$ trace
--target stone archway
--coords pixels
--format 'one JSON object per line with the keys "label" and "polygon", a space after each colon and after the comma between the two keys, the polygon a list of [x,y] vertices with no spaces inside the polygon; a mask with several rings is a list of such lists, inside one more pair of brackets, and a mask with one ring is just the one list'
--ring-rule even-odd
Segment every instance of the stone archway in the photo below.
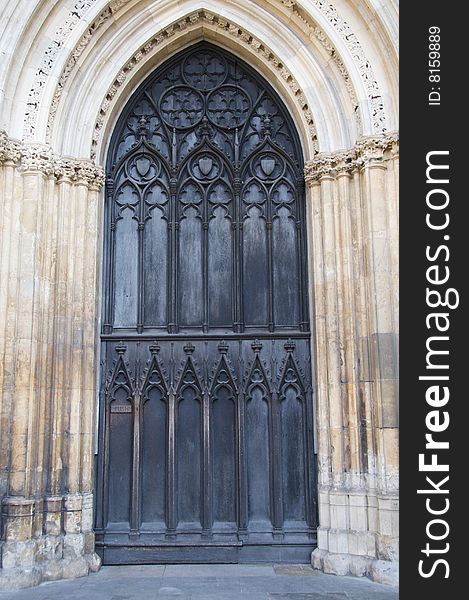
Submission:
{"label": "stone archway", "polygon": [[[1,97],[4,133],[0,136],[2,219],[1,353],[2,431],[7,433],[2,444],[2,582],[30,585],[46,579],[80,575],[95,567],[93,520],[97,338],[100,235],[102,221],[105,143],[127,98],[151,70],[186,44],[206,39],[237,53],[271,82],[289,109],[300,135],[305,160],[309,269],[311,319],[317,325],[313,350],[317,365],[315,430],[318,459],[319,514],[318,549],[313,556],[316,566],[332,572],[366,574],[379,579],[388,568],[395,572],[397,556],[397,519],[398,495],[396,382],[397,290],[397,197],[398,135],[385,129],[396,125],[395,55],[389,14],[379,16],[374,2],[352,2],[345,13],[332,3],[268,2],[268,11],[248,0],[241,0],[228,16],[220,1],[218,18],[204,8],[147,0],[113,1],[81,0],[74,3],[64,21],[47,0],[36,1],[36,12],[18,5],[19,28],[7,27],[9,43],[2,78],[6,91]],[[36,104],[34,127],[28,139],[20,140],[30,122],[28,104]],[[373,93],[383,101],[384,120],[375,119]],[[88,158],[94,149],[97,163]],[[31,44],[42,36],[42,45]]]}

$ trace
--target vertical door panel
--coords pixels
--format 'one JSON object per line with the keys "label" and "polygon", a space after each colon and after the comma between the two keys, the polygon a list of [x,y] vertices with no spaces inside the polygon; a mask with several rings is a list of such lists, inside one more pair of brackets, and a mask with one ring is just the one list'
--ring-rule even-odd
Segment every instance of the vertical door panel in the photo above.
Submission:
{"label": "vertical door panel", "polygon": [[156,523],[164,527],[166,515],[165,507],[166,495],[166,468],[167,452],[166,448],[167,406],[160,390],[154,387],[148,393],[148,398],[144,404],[143,415],[142,454],[142,487],[141,510],[141,519],[143,523]]}
{"label": "vertical door panel", "polygon": [[282,459],[281,463],[283,486],[283,513],[285,521],[303,521],[306,516],[305,503],[304,436],[303,405],[294,387],[288,387],[285,392],[285,397],[281,404],[282,453]]}
{"label": "vertical door panel", "polygon": [[232,225],[224,207],[219,206],[214,210],[212,218],[209,223],[208,244],[208,281],[209,323],[211,327],[231,326],[233,320],[232,311],[232,300],[233,296],[232,283],[232,255],[233,251],[232,244]]}
{"label": "vertical door panel", "polygon": [[132,444],[133,422],[132,413],[111,413],[109,427],[110,431],[109,438],[109,504],[108,521],[114,523],[129,523],[130,515],[131,481],[131,462],[128,458],[132,456]]}
{"label": "vertical door panel", "polygon": [[180,527],[187,523],[201,525],[201,432],[201,405],[194,388],[188,387],[181,392],[182,399],[178,403],[176,444],[177,460],[177,475],[178,521]]}
{"label": "vertical door panel", "polygon": [[130,327],[134,326],[137,320],[138,274],[138,237],[137,222],[134,217],[135,215],[133,209],[127,208],[123,210],[121,219],[117,221],[116,228],[115,269],[115,294],[114,299],[115,313],[115,327]]}
{"label": "vertical door panel", "polygon": [[168,251],[168,229],[167,220],[163,218],[163,211],[157,207],[150,212],[151,218],[146,220],[144,234],[144,325],[164,326],[167,322],[167,299]]}
{"label": "vertical door panel", "polygon": [[251,391],[252,396],[247,403],[245,415],[246,427],[248,496],[248,510],[249,520],[252,524],[254,531],[265,529],[265,522],[270,521],[270,460],[269,437],[269,409],[263,391],[260,387],[256,387]]}
{"label": "vertical door panel", "polygon": [[212,436],[213,468],[213,521],[219,525],[223,523],[228,524],[234,524],[236,520],[236,494],[237,490],[236,465],[236,411],[232,391],[226,387],[221,387],[215,393],[212,404],[211,426]]}
{"label": "vertical door panel", "polygon": [[267,241],[265,218],[264,219],[259,208],[253,207],[248,210],[247,217],[244,222],[243,233],[243,290],[245,323],[249,326],[258,325],[265,325],[268,321],[268,293],[269,287],[268,276]]}
{"label": "vertical door panel", "polygon": [[179,307],[179,321],[182,326],[200,325],[203,313],[203,285],[202,242],[202,221],[198,218],[196,209],[191,207],[186,210],[184,218],[180,221],[179,234],[179,274],[178,291],[180,300]]}
{"label": "vertical door panel", "polygon": [[296,224],[288,208],[282,207],[278,211],[278,215],[273,222],[273,249],[274,309],[274,321],[276,325],[293,326],[299,322],[299,296],[298,292],[299,286],[298,278]]}

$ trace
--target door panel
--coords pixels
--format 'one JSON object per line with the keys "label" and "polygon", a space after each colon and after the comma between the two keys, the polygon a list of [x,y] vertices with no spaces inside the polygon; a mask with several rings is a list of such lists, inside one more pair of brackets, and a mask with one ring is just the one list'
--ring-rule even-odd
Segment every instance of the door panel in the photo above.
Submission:
{"label": "door panel", "polygon": [[144,251],[143,259],[144,263],[144,322],[151,326],[164,326],[167,321],[167,276],[168,254],[168,232],[167,221],[164,216],[164,212],[157,205],[149,214],[149,218],[145,224]]}
{"label": "door panel", "polygon": [[143,407],[142,432],[142,462],[141,466],[142,472],[141,517],[142,525],[157,524],[158,528],[165,527],[166,479],[167,450],[166,446],[167,412],[166,400],[158,386],[154,386],[148,389]]}
{"label": "door panel", "polygon": [[270,479],[270,450],[271,446],[269,420],[269,408],[264,388],[261,384],[256,383],[249,392],[250,396],[246,404],[246,433],[248,485],[248,507],[249,529],[257,532],[271,529],[271,518],[270,495],[271,490]]}
{"label": "door panel", "polygon": [[219,383],[212,396],[211,420],[210,424],[212,439],[212,461],[213,517],[214,529],[232,526],[234,531],[236,526],[236,484],[237,480],[236,461],[236,429],[237,431],[235,398],[233,388],[229,385],[228,377],[222,370],[218,378]]}
{"label": "door panel", "polygon": [[301,148],[289,115],[270,86],[243,62],[213,46],[199,43],[162,65],[135,93],[121,115],[112,138],[107,169],[100,414],[96,519],[96,545],[104,563],[179,562],[307,561],[316,539],[315,459],[312,436],[313,404],[305,251],[305,214]]}
{"label": "door panel", "polygon": [[[202,461],[202,425],[201,421],[202,405],[200,391],[191,384],[184,386],[180,393],[180,398],[178,402],[176,438],[177,470],[178,477],[177,498],[177,515],[179,527],[184,531],[189,527],[193,530],[200,528],[202,520],[202,471],[201,467]],[[188,371],[189,377],[192,381],[191,371]]]}

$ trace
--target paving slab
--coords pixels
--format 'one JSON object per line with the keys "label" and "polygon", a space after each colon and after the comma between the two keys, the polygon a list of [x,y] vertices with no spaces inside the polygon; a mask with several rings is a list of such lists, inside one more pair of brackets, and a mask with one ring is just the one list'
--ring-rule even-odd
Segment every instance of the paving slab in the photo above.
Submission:
{"label": "paving slab", "polygon": [[241,599],[250,600],[398,600],[398,589],[371,582],[367,578],[338,577],[313,570],[309,565],[264,565],[169,565],[105,566],[97,573],[79,579],[44,583],[37,587],[13,592],[0,592],[0,600],[237,600]]}
{"label": "paving slab", "polygon": [[181,576],[186,577],[248,577],[271,576],[275,576],[275,570],[273,565],[249,565],[227,564],[216,564],[210,565],[207,564],[203,565],[167,565],[164,574],[165,577],[177,577]]}
{"label": "paving slab", "polygon": [[269,598],[272,600],[321,600],[325,599],[330,600],[347,600],[348,596],[344,593],[340,593],[336,594],[335,593],[319,592],[314,592],[310,593],[298,593],[276,594],[270,594]]}

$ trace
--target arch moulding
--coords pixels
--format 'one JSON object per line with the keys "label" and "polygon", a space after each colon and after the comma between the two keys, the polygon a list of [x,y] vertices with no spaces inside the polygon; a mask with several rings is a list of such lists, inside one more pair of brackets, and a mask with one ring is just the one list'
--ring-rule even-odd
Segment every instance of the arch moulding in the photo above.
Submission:
{"label": "arch moulding", "polygon": [[[16,82],[18,91],[28,89],[27,98],[10,110],[16,124],[23,109],[24,124],[21,136],[25,141],[51,143],[55,150],[63,154],[83,157],[90,156],[90,151],[71,143],[56,147],[66,136],[66,126],[70,117],[75,123],[76,111],[86,117],[87,135],[91,133],[93,146],[99,146],[99,135],[107,115],[115,113],[114,104],[123,91],[136,86],[146,72],[158,63],[157,55],[164,56],[178,35],[197,35],[211,37],[213,42],[238,49],[267,74],[274,75],[301,129],[305,129],[303,144],[309,146],[308,158],[312,158],[317,151],[334,151],[350,147],[361,135],[379,135],[389,129],[382,99],[383,94],[357,35],[332,3],[321,0],[302,4],[285,0],[270,0],[260,5],[246,0],[238,5],[212,3],[209,10],[203,5],[198,9],[189,1],[178,3],[177,8],[147,0],[78,0],[73,6],[64,22],[51,12],[43,25],[50,31],[56,30],[41,59],[30,49],[24,64],[35,71],[32,83]],[[109,82],[105,90],[98,85],[80,100],[87,103],[89,111],[70,106],[70,99],[85,72],[92,78],[97,66],[93,61],[93,54],[101,61],[99,78]],[[132,49],[131,38],[147,40]],[[125,54],[119,54],[116,43],[125,47]],[[91,105],[95,111],[93,127],[91,131]],[[5,124],[5,128],[11,133],[18,130]],[[256,23],[256,31],[252,32],[252,23]]]}
{"label": "arch moulding", "polygon": [[[308,29],[307,35],[298,27],[296,43],[300,48],[289,48],[285,36],[276,52],[271,49],[275,39],[275,25],[281,25],[284,37],[292,24],[277,23],[277,17],[254,34],[252,30],[253,17],[246,13],[232,14],[220,7],[219,14],[207,9],[187,10],[190,6],[183,5],[180,19],[168,19],[168,14],[162,11],[158,23],[168,21],[167,26],[149,27],[139,13],[132,11],[132,3],[125,3],[126,13],[119,10],[114,16],[112,5],[99,15],[76,45],[59,77],[50,99],[45,132],[36,125],[34,131],[63,154],[88,155],[102,163],[110,131],[125,101],[150,71],[171,54],[191,43],[205,39],[237,53],[269,79],[290,108],[300,133],[306,158],[312,158],[321,148],[321,138],[325,148],[347,148],[360,136],[363,129],[357,97],[346,67],[333,47],[319,30],[313,33]],[[311,47],[304,53],[301,46],[308,35],[313,37],[317,56],[311,61]],[[77,122],[84,123],[83,132],[67,132],[68,123]],[[88,89],[76,97],[70,91],[81,87],[82,82]],[[112,68],[105,62],[105,56],[113,56]],[[88,73],[90,83],[83,82],[81,73]],[[119,24],[119,37],[115,35],[115,25]],[[95,99],[92,105],[88,102],[92,93]],[[147,40],[135,46],[134,40]],[[29,129],[24,136],[29,137],[33,130]]]}

